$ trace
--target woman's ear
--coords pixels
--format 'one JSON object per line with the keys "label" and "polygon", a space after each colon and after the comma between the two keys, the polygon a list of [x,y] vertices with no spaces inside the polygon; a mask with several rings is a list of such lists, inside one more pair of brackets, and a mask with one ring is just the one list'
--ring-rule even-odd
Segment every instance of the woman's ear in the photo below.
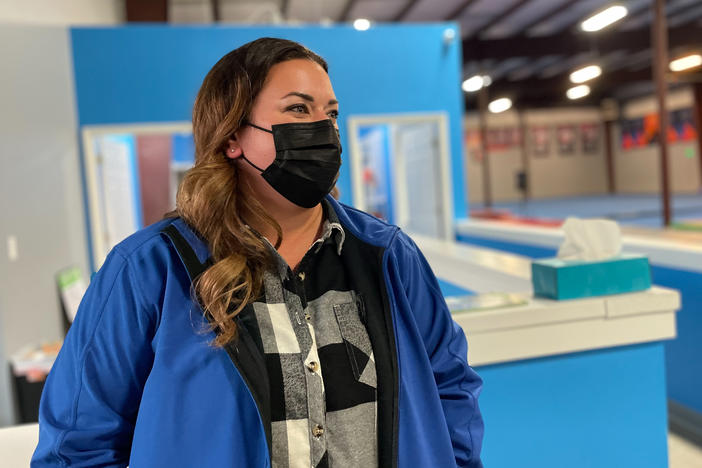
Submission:
{"label": "woman's ear", "polygon": [[236,159],[241,156],[242,152],[241,146],[234,136],[228,140],[227,148],[226,146],[226,152],[225,156],[231,159]]}

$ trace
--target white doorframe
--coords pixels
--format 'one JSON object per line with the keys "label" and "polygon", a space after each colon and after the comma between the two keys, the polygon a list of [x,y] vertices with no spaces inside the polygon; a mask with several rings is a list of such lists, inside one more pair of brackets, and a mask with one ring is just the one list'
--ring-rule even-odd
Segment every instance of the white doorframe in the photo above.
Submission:
{"label": "white doorframe", "polygon": [[108,233],[104,232],[102,219],[105,214],[101,212],[100,203],[100,197],[97,176],[99,161],[93,143],[95,139],[114,134],[127,134],[134,135],[192,133],[192,124],[188,122],[176,122],[174,123],[159,123],[104,125],[86,125],[81,128],[82,146],[82,155],[85,169],[86,189],[88,208],[88,220],[91,234],[93,266],[96,270],[100,268],[104,260],[106,252],[106,237]]}
{"label": "white doorframe", "polygon": [[[369,115],[368,116],[358,115],[349,117],[348,120],[353,198],[354,207],[365,211],[367,207],[363,188],[362,171],[362,153],[358,137],[358,132],[361,126],[385,124],[390,126],[395,125],[423,123],[434,123],[438,125],[439,157],[439,170],[441,178],[441,196],[444,208],[444,237],[448,240],[453,240],[453,190],[450,169],[450,147],[448,131],[448,115],[444,112],[425,113]],[[391,173],[391,179],[394,187],[393,196],[393,209],[398,227],[406,228],[410,214],[409,211],[404,162],[394,158],[390,163]],[[392,133],[390,143],[391,153],[394,154],[395,141]]]}

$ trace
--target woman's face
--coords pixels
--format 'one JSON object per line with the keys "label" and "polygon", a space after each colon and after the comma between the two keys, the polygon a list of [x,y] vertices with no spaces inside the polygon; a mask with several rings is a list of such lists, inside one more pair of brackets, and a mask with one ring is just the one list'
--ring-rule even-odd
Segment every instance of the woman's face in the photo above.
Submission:
{"label": "woman's face", "polygon": [[[276,64],[270,70],[263,87],[254,102],[248,121],[262,128],[271,129],[271,125],[294,122],[310,122],[331,119],[335,126],[338,113],[338,104],[328,75],[320,65],[308,59],[295,59]],[[238,169],[244,172],[260,200],[282,203],[288,202],[271,187],[267,184],[258,171],[241,159],[242,151],[246,158],[261,169],[265,169],[274,161],[276,153],[273,137],[270,133],[248,126],[244,126],[235,134],[236,139],[229,140],[228,157],[238,160]]]}

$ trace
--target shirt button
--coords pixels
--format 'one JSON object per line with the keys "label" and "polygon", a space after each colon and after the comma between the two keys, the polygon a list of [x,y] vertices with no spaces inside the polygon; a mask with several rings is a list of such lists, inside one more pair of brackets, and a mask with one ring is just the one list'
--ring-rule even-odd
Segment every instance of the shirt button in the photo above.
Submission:
{"label": "shirt button", "polygon": [[310,361],[307,365],[308,370],[312,372],[317,372],[319,369],[319,363],[315,361]]}
{"label": "shirt button", "polygon": [[316,424],[318,425],[315,425],[312,431],[313,435],[318,438],[322,436],[324,432],[324,428],[320,425]]}
{"label": "shirt button", "polygon": [[307,321],[311,321],[311,315],[309,313],[305,313],[305,318]]}
{"label": "shirt button", "polygon": [[298,274],[299,279],[302,281],[306,280],[305,279],[305,274],[306,273],[302,272]]}

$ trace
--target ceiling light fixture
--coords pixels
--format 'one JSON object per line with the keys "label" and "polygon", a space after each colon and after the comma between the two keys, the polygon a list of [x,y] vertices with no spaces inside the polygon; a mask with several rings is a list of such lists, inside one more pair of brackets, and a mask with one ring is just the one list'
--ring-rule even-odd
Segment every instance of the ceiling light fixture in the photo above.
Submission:
{"label": "ceiling light fixture", "polygon": [[574,71],[570,75],[570,81],[577,84],[586,82],[595,78],[601,75],[602,70],[599,66],[595,65],[589,65]]}
{"label": "ceiling light fixture", "polygon": [[368,19],[362,18],[358,18],[360,19],[356,19],[353,23],[353,27],[357,30],[361,31],[365,31],[369,29],[371,25],[371,23]]}
{"label": "ceiling light fixture", "polygon": [[700,66],[702,63],[702,55],[698,54],[691,54],[671,61],[669,66],[671,71],[676,72],[682,71]]}
{"label": "ceiling light fixture", "polygon": [[593,32],[601,30],[625,17],[628,13],[627,8],[621,5],[614,5],[588,18],[581,23],[581,28],[587,32]]}
{"label": "ceiling light fixture", "polygon": [[587,85],[578,85],[567,90],[566,94],[569,99],[574,100],[579,99],[586,96],[590,94],[590,87]]}
{"label": "ceiling light fixture", "polygon": [[506,111],[512,107],[512,101],[508,98],[499,98],[489,103],[488,108],[490,112],[494,113],[498,113]]}
{"label": "ceiling light fixture", "polygon": [[476,75],[469,78],[462,82],[462,89],[466,92],[475,92],[479,90],[483,87],[489,86],[492,82],[491,78],[487,75],[479,76],[481,75]]}

